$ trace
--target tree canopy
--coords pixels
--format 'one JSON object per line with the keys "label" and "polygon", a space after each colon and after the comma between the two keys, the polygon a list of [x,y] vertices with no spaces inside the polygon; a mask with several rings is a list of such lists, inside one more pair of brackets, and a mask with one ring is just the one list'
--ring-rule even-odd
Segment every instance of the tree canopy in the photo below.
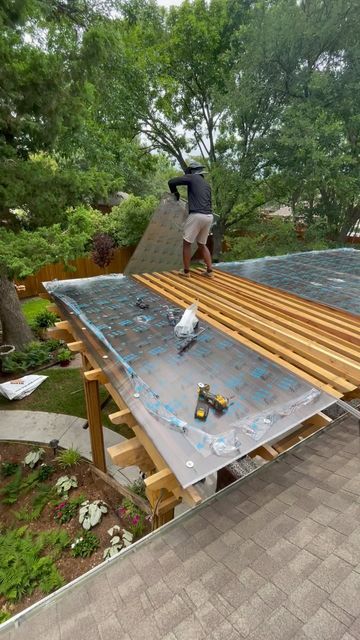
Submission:
{"label": "tree canopy", "polygon": [[[189,157],[200,159],[207,165],[219,221],[216,234],[233,238],[246,226],[268,246],[260,228],[262,207],[267,203],[290,205],[294,220],[305,220],[314,239],[318,230],[322,241],[341,242],[360,217],[360,42],[360,0],[184,0],[180,6],[164,9],[151,0],[6,0],[0,7],[1,42],[0,101],[0,317],[3,327],[9,326],[9,310],[2,307],[1,297],[9,296],[11,278],[25,276],[50,260],[67,260],[91,249],[92,234],[109,233],[115,243],[135,242],[147,219],[154,201],[166,187],[168,177],[186,167]],[[130,192],[134,197],[106,221],[97,222],[89,207],[118,189]],[[288,231],[284,228],[284,246]],[[273,237],[269,226],[267,238]]]}

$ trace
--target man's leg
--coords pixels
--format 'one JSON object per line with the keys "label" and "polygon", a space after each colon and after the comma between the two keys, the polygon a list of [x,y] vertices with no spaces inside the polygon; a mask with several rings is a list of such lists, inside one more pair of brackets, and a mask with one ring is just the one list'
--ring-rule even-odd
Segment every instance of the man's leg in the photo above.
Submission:
{"label": "man's leg", "polygon": [[198,243],[198,246],[203,258],[207,268],[207,272],[210,273],[212,272],[212,260],[211,255],[209,250],[205,244]]}
{"label": "man's leg", "polygon": [[210,252],[206,245],[207,241],[210,231],[213,220],[213,215],[207,215],[203,217],[204,222],[200,231],[197,237],[197,241],[198,245],[207,268],[207,271],[203,275],[207,276],[212,277],[212,260]]}
{"label": "man's leg", "polygon": [[190,269],[191,255],[191,243],[187,241],[184,238],[183,243],[183,259],[184,273],[189,273]]}

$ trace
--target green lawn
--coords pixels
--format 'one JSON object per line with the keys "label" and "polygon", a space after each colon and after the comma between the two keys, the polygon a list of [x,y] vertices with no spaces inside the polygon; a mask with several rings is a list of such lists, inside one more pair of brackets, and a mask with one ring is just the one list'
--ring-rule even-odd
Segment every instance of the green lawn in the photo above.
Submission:
{"label": "green lawn", "polygon": [[50,303],[48,300],[40,298],[32,298],[24,300],[21,305],[23,312],[26,318],[29,324],[34,319],[36,315],[47,308]]}
{"label": "green lawn", "polygon": [[[80,370],[78,369],[72,369],[52,368],[44,371],[43,374],[49,377],[31,395],[21,400],[9,401],[0,395],[0,410],[25,410],[54,412],[86,418],[86,412],[82,380]],[[119,411],[112,399],[106,406],[102,413],[103,417],[103,425],[108,427],[127,438],[132,437],[133,433],[126,425],[112,425],[108,419],[108,414]],[[104,387],[100,387],[100,398],[102,402],[106,398],[107,393]]]}

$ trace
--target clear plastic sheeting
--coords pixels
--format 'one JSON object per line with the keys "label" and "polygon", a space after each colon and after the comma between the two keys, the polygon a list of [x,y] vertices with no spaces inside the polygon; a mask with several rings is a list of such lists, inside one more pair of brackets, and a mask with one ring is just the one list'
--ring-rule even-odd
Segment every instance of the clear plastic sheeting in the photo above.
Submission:
{"label": "clear plastic sheeting", "polygon": [[[261,444],[276,440],[307,418],[334,402],[334,398],[310,386],[292,373],[267,360],[204,322],[200,321],[197,340],[183,353],[179,353],[179,340],[174,334],[173,316],[179,318],[184,310],[171,307],[166,299],[130,278],[115,275],[93,278],[45,283],[45,287],[52,295],[65,317],[70,320],[75,337],[84,342],[89,353],[107,375],[110,382],[126,403],[137,421],[144,429],[183,487],[187,487],[232,461],[245,455]],[[199,381],[208,384],[212,392],[221,394],[231,400],[228,409],[217,413],[211,406],[206,421],[195,420],[194,414],[197,402]]]}
{"label": "clear plastic sheeting", "polygon": [[258,283],[277,288],[329,306],[347,311],[356,315],[360,315],[360,250],[344,248],[340,249],[308,252],[236,262],[222,263],[215,265],[216,269],[254,281]]}

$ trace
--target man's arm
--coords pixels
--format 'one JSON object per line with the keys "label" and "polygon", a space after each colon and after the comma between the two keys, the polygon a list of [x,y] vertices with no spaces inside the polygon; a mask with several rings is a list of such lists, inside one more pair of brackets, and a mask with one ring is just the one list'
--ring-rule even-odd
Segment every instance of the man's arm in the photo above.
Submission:
{"label": "man's arm", "polygon": [[168,181],[168,185],[171,193],[173,193],[177,199],[178,201],[180,197],[180,195],[177,189],[177,186],[189,186],[191,183],[191,176],[189,175],[184,175],[182,176],[173,178]]}

